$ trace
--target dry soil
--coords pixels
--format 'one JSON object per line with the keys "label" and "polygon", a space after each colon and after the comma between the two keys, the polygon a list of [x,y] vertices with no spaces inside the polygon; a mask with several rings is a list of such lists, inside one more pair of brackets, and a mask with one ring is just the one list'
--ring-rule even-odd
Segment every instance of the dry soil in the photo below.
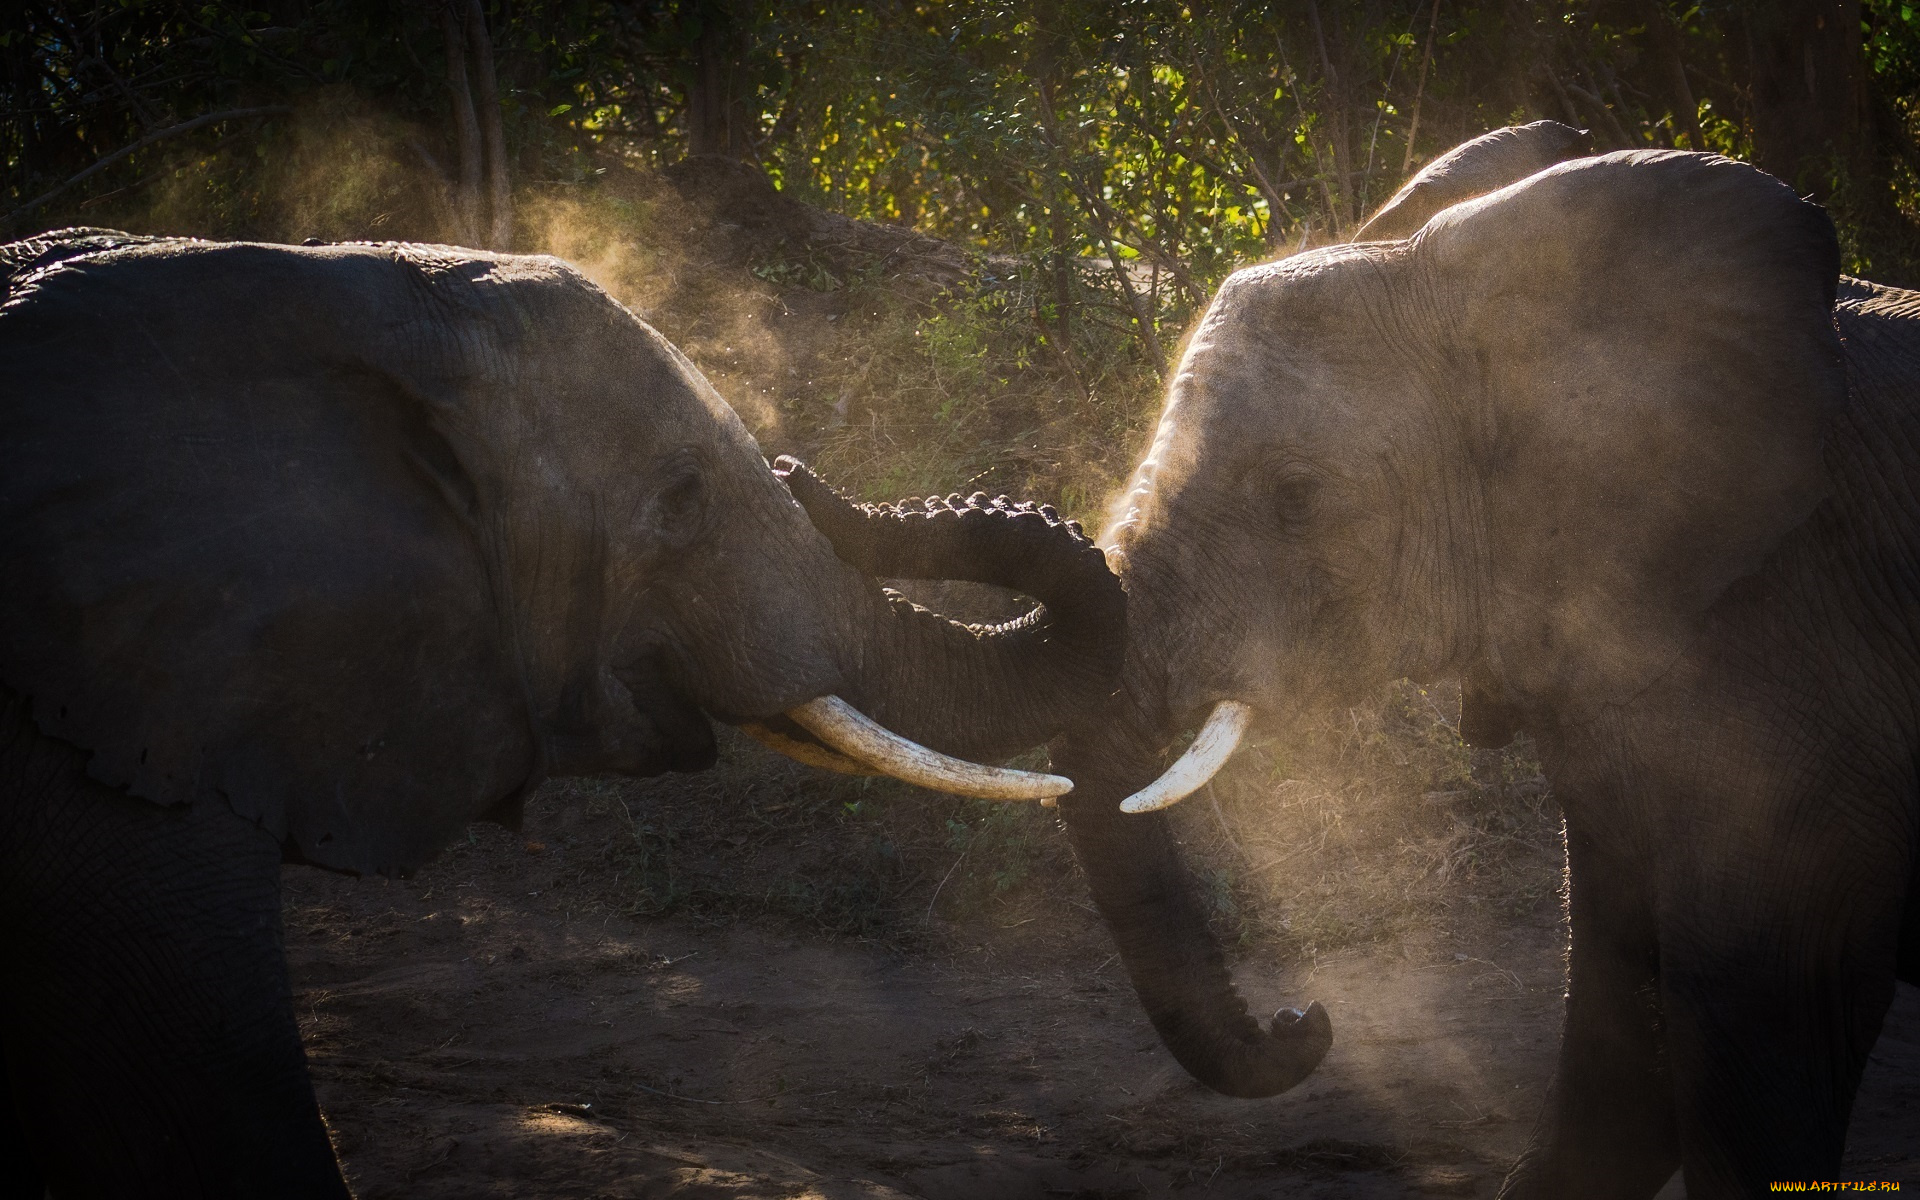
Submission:
{"label": "dry soil", "polygon": [[[1194,1085],[1161,1049],[1119,970],[1104,932],[1069,886],[1050,890],[1047,908],[1009,904],[961,927],[946,927],[929,900],[923,934],[868,939],[823,933],[782,917],[626,916],[595,899],[614,818],[554,789],[535,797],[519,835],[487,825],[411,880],[352,879],[289,867],[284,912],[297,1001],[322,1107],[359,1197],[606,1197],[1022,1200],[1026,1198],[1491,1196],[1526,1136],[1548,1077],[1558,1035],[1564,929],[1551,904],[1532,917],[1454,929],[1447,938],[1382,943],[1284,966],[1252,954],[1236,968],[1241,986],[1261,1009],[1317,998],[1333,1013],[1336,1044],[1312,1079],[1287,1095],[1255,1103],[1221,1098]],[[1849,1152],[1848,1178],[1920,1180],[1920,997],[1904,986],[1867,1074]]]}

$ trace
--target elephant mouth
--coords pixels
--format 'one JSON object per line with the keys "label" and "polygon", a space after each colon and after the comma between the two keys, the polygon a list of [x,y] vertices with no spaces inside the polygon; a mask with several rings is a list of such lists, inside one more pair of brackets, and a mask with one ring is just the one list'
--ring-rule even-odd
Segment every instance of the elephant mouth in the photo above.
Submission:
{"label": "elephant mouth", "polygon": [[740,720],[733,723],[744,732],[768,747],[801,763],[849,775],[880,776],[886,774],[879,768],[842,754],[812,734],[792,718],[783,713],[763,720]]}
{"label": "elephant mouth", "polygon": [[849,774],[886,775],[923,787],[970,797],[999,800],[1037,800],[1045,804],[1073,789],[1072,781],[1062,776],[978,764],[940,753],[890,731],[837,696],[828,695],[795,706],[771,721],[739,721],[742,730],[770,747],[803,763]]}
{"label": "elephant mouth", "polygon": [[1152,783],[1122,801],[1120,807],[1123,812],[1133,814],[1152,812],[1170,807],[1206,785],[1231,757],[1248,729],[1254,714],[1253,706],[1238,700],[1221,700],[1215,704],[1201,729],[1185,752]]}

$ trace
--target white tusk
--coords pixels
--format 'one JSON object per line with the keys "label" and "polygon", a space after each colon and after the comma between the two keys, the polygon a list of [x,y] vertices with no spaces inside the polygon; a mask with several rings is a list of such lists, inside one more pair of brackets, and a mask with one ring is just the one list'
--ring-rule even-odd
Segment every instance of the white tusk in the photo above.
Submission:
{"label": "white tusk", "polygon": [[1150,812],[1170,807],[1206,784],[1224,765],[1233,753],[1251,721],[1253,709],[1245,703],[1229,700],[1218,703],[1188,749],[1152,784],[1123,801],[1120,806],[1122,811],[1131,814]]}
{"label": "white tusk", "polygon": [[769,748],[804,764],[855,776],[874,776],[883,773],[863,762],[841,755],[829,748],[789,737],[758,722],[745,722],[738,727]]}
{"label": "white tusk", "polygon": [[841,753],[871,765],[892,776],[923,787],[973,797],[1007,800],[1037,800],[1070,792],[1073,782],[1060,776],[984,766],[943,755],[893,733],[836,696],[824,696],[787,710],[787,716]]}

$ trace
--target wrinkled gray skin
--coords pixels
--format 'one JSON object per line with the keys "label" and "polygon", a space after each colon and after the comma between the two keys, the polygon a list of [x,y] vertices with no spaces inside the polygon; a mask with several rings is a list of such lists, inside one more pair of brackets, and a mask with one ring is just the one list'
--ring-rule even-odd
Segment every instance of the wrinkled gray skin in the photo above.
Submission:
{"label": "wrinkled gray skin", "polygon": [[1693,153],[1637,152],[1571,161],[1433,217],[1411,240],[1326,249],[1237,273],[1224,285],[1184,354],[1153,445],[1109,534],[1129,593],[1129,663],[1108,736],[1077,736],[1056,759],[1080,784],[1061,807],[1138,992],[1170,1048],[1201,1081],[1232,1094],[1270,1094],[1313,1069],[1328,1035],[1316,1013],[1261,1032],[1232,988],[1163,822],[1118,814],[1114,803],[1153,777],[1170,738],[1224,698],[1249,702],[1273,726],[1311,707],[1352,702],[1393,678],[1467,680],[1464,729],[1497,745],[1519,727],[1532,733],[1567,820],[1572,940],[1564,1036],[1556,1076],[1531,1144],[1501,1193],[1511,1198],[1650,1197],[1680,1164],[1694,1198],[1754,1196],[1771,1180],[1836,1179],[1855,1088],[1898,979],[1920,980],[1920,295],[1837,278],[1837,245],[1826,215],[1752,167]]}
{"label": "wrinkled gray skin", "polygon": [[308,1083],[280,952],[278,873],[283,858],[354,872],[406,873],[482,815],[512,823],[527,792],[553,775],[698,769],[714,756],[708,717],[766,720],[807,699],[835,692],[901,733],[953,753],[994,758],[1042,740],[1111,690],[1120,648],[1119,593],[1096,548],[1044,512],[949,508],[875,520],[811,483],[816,514],[833,515],[894,573],[988,578],[1048,603],[1024,624],[988,631],[964,627],[895,599],[836,554],[721,398],[677,350],[561,262],[427,247],[215,245],[82,231],[1,247],[0,546],[0,943],[7,971],[0,997],[0,1195],[127,1196],[344,1196]]}

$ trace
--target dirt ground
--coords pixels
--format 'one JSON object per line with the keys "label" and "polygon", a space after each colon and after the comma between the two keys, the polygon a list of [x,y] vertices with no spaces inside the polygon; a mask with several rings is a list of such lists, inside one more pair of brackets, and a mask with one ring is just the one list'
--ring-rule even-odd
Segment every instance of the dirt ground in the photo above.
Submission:
{"label": "dirt ground", "polygon": [[[1332,1011],[1336,1043],[1316,1075],[1290,1094],[1252,1103],[1204,1092],[1169,1059],[1146,1022],[1075,879],[1047,879],[947,920],[938,906],[951,876],[913,875],[887,903],[898,918],[873,937],[830,932],[778,910],[688,906],[650,917],[608,881],[651,865],[608,848],[647,838],[751,875],[754,863],[845,852],[803,823],[749,842],[731,811],[690,826],[673,804],[747,790],[723,770],[719,782],[673,778],[601,795],[551,787],[532,800],[520,834],[484,825],[410,881],[358,880],[288,867],[285,916],[296,998],[319,1095],[352,1185],[360,1197],[885,1198],[997,1198],[1490,1196],[1527,1135],[1549,1073],[1558,1035],[1563,929],[1553,904],[1517,920],[1489,913],[1436,934],[1382,941],[1284,964],[1252,951],[1236,969],[1257,1010],[1318,998]],[[1868,1073],[1850,1144],[1848,1178],[1920,1180],[1920,996],[1904,986]]]}

